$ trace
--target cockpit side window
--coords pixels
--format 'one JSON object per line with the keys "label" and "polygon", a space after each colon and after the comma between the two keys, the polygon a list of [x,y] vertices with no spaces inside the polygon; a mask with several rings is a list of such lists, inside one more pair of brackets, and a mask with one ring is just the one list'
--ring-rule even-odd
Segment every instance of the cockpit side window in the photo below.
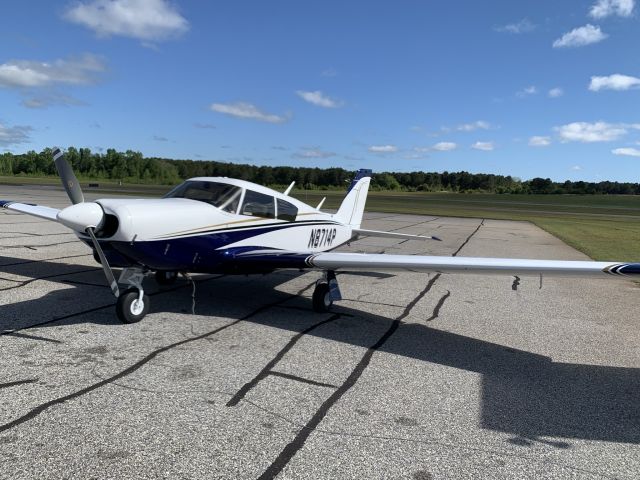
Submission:
{"label": "cockpit side window", "polygon": [[275,204],[274,197],[253,191],[249,190],[246,190],[243,204],[241,210],[241,214],[244,215],[254,216],[268,218],[275,218]]}
{"label": "cockpit side window", "polygon": [[278,214],[277,215],[278,219],[280,219],[292,222],[296,220],[298,209],[292,204],[286,201],[281,199],[277,199]]}
{"label": "cockpit side window", "polygon": [[234,213],[237,211],[242,191],[241,187],[223,183],[203,181],[187,181],[167,193],[163,198],[183,198],[205,202],[230,213]]}

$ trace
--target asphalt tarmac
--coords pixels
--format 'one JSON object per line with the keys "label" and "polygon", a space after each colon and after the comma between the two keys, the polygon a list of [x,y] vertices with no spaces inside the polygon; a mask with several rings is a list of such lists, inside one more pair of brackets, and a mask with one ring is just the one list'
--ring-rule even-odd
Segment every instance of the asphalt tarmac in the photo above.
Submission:
{"label": "asphalt tarmac", "polygon": [[[623,279],[529,278],[498,276],[344,272],[338,277],[344,299],[328,314],[313,313],[310,298],[318,272],[279,272],[265,276],[196,276],[195,315],[192,311],[192,286],[181,278],[174,286],[159,288],[151,277],[145,282],[152,301],[151,312],[140,324],[122,325],[115,316],[113,297],[89,249],[59,224],[2,210],[0,220],[0,479],[64,478],[73,479],[178,478],[184,479],[291,478],[402,478],[418,480],[454,478],[599,478],[636,479],[640,477],[640,293],[635,283]],[[442,243],[363,238],[343,250],[372,252],[563,259],[586,259],[583,255],[529,223],[522,222],[368,213],[363,228],[440,236]],[[62,208],[69,202],[59,189],[0,186],[0,197]]]}

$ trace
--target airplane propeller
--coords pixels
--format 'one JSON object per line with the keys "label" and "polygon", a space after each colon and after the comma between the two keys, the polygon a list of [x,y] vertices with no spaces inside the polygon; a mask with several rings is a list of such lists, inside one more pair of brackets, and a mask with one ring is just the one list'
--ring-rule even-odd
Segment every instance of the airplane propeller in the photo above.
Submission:
{"label": "airplane propeller", "polygon": [[90,237],[102,265],[105,276],[114,295],[119,298],[119,288],[112,270],[97,239],[95,234],[100,228],[104,221],[105,215],[101,206],[95,202],[85,202],[82,190],[75,174],[60,149],[56,148],[53,152],[54,161],[64,187],[73,205],[62,210],[56,216],[61,223],[75,231],[86,234]]}
{"label": "airplane propeller", "polygon": [[62,151],[57,147],[53,152],[53,159],[62,182],[63,186],[67,193],[73,204],[84,203],[84,196],[79,183],[71,167],[64,157]]}

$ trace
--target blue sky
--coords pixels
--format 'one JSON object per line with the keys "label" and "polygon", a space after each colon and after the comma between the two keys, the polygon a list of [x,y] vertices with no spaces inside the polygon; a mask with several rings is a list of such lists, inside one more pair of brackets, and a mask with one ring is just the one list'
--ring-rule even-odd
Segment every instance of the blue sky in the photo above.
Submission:
{"label": "blue sky", "polygon": [[85,0],[68,2],[41,1],[3,3],[0,37],[0,151],[22,152],[52,145],[140,150],[146,156],[218,160],[266,165],[339,166],[351,169],[491,172],[527,178],[640,181],[640,28],[640,11],[634,0],[446,2],[337,1],[311,2],[289,1]]}

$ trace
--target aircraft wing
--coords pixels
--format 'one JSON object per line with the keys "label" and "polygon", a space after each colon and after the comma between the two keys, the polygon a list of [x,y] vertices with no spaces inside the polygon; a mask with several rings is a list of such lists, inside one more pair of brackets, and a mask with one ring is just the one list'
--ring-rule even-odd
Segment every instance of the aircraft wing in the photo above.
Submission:
{"label": "aircraft wing", "polygon": [[515,259],[480,257],[459,257],[381,254],[334,252],[324,252],[315,254],[267,249],[246,249],[248,250],[232,252],[233,262],[246,268],[252,267],[278,269],[287,268],[360,271],[400,271],[446,273],[465,273],[498,274],[526,276],[540,275],[571,276],[603,276],[603,274],[629,276],[640,275],[640,263],[522,259]]}
{"label": "aircraft wing", "polygon": [[0,208],[3,208],[27,214],[48,220],[57,221],[57,215],[60,210],[44,206],[23,203],[4,200],[0,200]]}
{"label": "aircraft wing", "polygon": [[553,275],[562,276],[575,275],[590,276],[606,274],[621,275],[640,275],[640,263],[618,263],[612,262],[517,259],[404,255],[329,252],[309,255],[305,261],[308,267],[313,267],[325,270],[368,270],[372,271],[387,270],[444,273],[494,273],[510,275]]}

